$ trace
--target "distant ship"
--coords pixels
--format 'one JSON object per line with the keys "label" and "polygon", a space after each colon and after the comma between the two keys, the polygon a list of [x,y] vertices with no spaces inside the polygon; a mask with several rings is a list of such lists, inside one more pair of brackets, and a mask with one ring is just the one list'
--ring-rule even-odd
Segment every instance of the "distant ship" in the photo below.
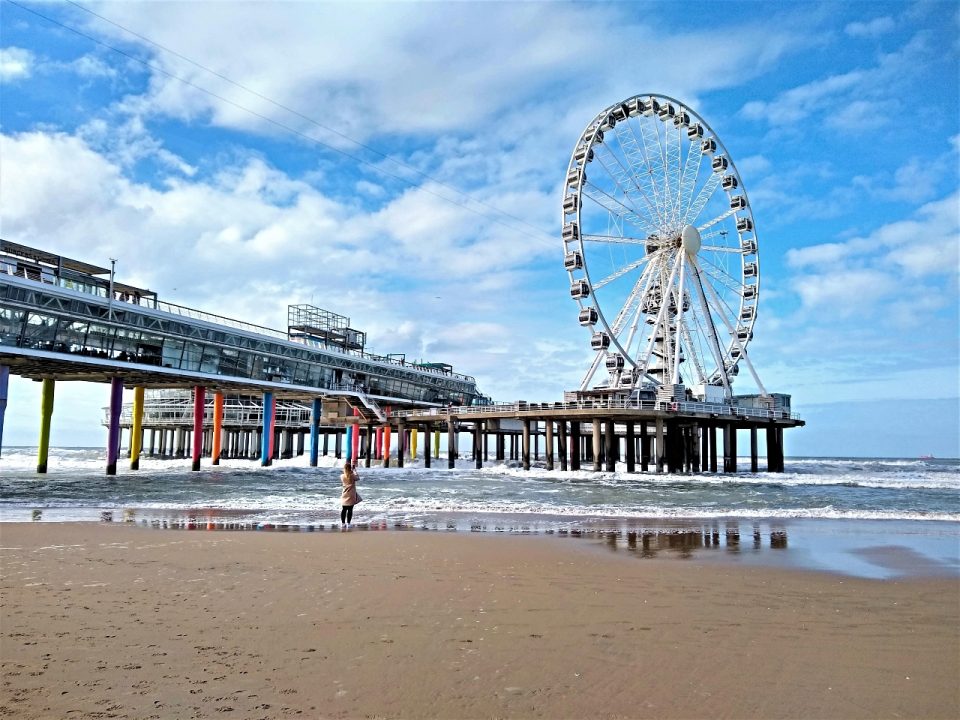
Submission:
{"label": "distant ship", "polygon": [[921,455],[918,459],[925,460],[930,460],[935,459],[933,455]]}

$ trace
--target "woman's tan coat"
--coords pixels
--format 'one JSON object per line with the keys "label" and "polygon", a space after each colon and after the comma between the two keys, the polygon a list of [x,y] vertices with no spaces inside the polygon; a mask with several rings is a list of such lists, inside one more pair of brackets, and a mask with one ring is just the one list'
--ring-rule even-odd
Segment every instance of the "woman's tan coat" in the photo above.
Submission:
{"label": "woman's tan coat", "polygon": [[341,478],[342,485],[341,506],[351,506],[356,504],[359,500],[359,496],[356,489],[356,484],[358,477],[355,471],[348,471],[344,469]]}

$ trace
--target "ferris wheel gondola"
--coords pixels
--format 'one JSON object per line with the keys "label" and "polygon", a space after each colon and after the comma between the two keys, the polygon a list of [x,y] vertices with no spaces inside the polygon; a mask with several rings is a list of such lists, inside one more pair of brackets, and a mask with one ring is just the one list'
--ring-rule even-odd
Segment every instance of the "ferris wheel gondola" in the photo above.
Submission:
{"label": "ferris wheel gondola", "polygon": [[695,111],[671,97],[644,94],[604,108],[584,129],[570,156],[562,204],[564,263],[570,282],[570,296],[579,305],[579,323],[589,329],[595,358],[581,385],[613,388],[675,385],[708,388],[729,398],[731,384],[743,361],[753,371],[746,353],[756,321],[760,274],[757,235],[745,186],[726,148],[713,130]]}

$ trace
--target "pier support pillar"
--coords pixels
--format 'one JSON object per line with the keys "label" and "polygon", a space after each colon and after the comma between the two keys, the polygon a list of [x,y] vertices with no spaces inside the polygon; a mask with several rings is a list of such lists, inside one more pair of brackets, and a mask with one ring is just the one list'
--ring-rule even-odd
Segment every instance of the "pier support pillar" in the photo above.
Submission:
{"label": "pier support pillar", "polygon": [[649,470],[650,456],[650,439],[648,435],[648,426],[646,420],[642,420],[640,429],[641,431],[640,440],[641,462],[641,470],[646,473]]}
{"label": "pier support pillar", "polygon": [[751,473],[758,473],[758,438],[757,429],[755,426],[750,428],[751,459]]}
{"label": "pier support pillar", "polygon": [[656,473],[662,473],[664,468],[665,455],[663,419],[660,417],[656,417],[655,442]]}
{"label": "pier support pillar", "polygon": [[767,460],[767,468],[768,472],[784,472],[782,437],[782,429],[772,425],[766,428]]}
{"label": "pier support pillar", "polygon": [[9,367],[4,365],[0,365],[0,456],[2,456],[2,444],[4,420],[8,399],[9,375]]}
{"label": "pier support pillar", "polygon": [[[51,378],[46,378],[42,380],[41,399],[41,418],[37,468],[38,473],[47,473],[50,432],[55,390],[55,381]],[[117,428],[119,428],[119,414],[117,420]]]}
{"label": "pier support pillar", "polygon": [[709,467],[709,450],[710,428],[709,421],[701,424],[700,429],[701,435],[700,439],[701,445],[701,449],[700,458],[701,462],[700,471],[705,473]]}
{"label": "pier support pillar", "polygon": [[718,469],[718,464],[717,460],[718,454],[718,447],[716,431],[716,423],[711,423],[709,427],[710,441],[710,456],[709,460],[710,464],[710,471],[716,473]]}
{"label": "pier support pillar", "polygon": [[419,432],[418,428],[415,427],[410,429],[410,455],[411,461],[415,461],[417,457],[418,449],[418,438]]}
{"label": "pier support pillar", "polygon": [[484,435],[483,431],[484,425],[483,421],[478,420],[475,424],[473,449],[475,465],[475,469],[481,469],[483,465],[483,457],[482,446]]}
{"label": "pier support pillar", "polygon": [[531,466],[531,454],[530,449],[531,431],[530,420],[526,417],[523,421],[522,440],[522,465],[524,470],[529,470]]}
{"label": "pier support pillar", "polygon": [[346,456],[345,458],[347,463],[351,463],[354,459],[352,455],[353,443],[355,431],[355,427],[353,423],[347,425],[346,436]]}
{"label": "pier support pillar", "polygon": [[601,454],[601,423],[599,418],[593,418],[592,423],[591,444],[592,450],[593,472],[601,472],[600,452]]}
{"label": "pier support pillar", "polygon": [[557,423],[557,453],[559,457],[560,465],[560,470],[564,472],[568,470],[568,450],[566,421],[562,420]]}
{"label": "pier support pillar", "polygon": [[545,420],[545,451],[546,469],[551,472],[554,468],[554,447],[553,432],[554,422],[550,419]]}
{"label": "pier support pillar", "polygon": [[397,440],[397,467],[400,468],[404,467],[404,459],[406,448],[405,446],[406,436],[405,424],[402,420],[398,421]]}
{"label": "pier support pillar", "polygon": [[372,422],[368,422],[364,440],[364,453],[365,467],[370,469],[371,465],[373,450],[372,452],[373,439],[375,435],[375,429]]}
{"label": "pier support pillar", "polygon": [[737,473],[737,453],[736,428],[733,423],[725,423],[723,427],[724,473]]}
{"label": "pier support pillar", "polygon": [[130,466],[131,470],[139,470],[143,433],[142,424],[144,409],[144,400],[145,388],[141,385],[134,388],[133,411],[130,446]]}
{"label": "pier support pillar", "polygon": [[626,469],[628,473],[634,473],[636,469],[635,465],[636,455],[635,427],[633,421],[627,420],[625,426],[625,441]]}
{"label": "pier support pillar", "polygon": [[431,425],[428,423],[424,425],[424,467],[429,469],[431,466],[431,458],[432,454],[430,444]]}
{"label": "pier support pillar", "polygon": [[122,407],[123,391],[123,383],[121,378],[114,376],[111,380],[110,393],[106,475],[116,475],[119,452],[120,426],[120,416]]}
{"label": "pier support pillar", "polygon": [[155,455],[156,437],[156,429],[151,427],[150,432],[150,437],[148,454],[151,458]]}
{"label": "pier support pillar", "polygon": [[447,425],[448,431],[447,443],[448,465],[448,469],[455,469],[456,449],[455,426],[455,421],[453,417],[449,417]]}
{"label": "pier support pillar", "polygon": [[202,451],[203,447],[203,426],[205,403],[205,388],[202,386],[195,386],[194,391],[193,443],[192,452],[192,471],[199,471]]}
{"label": "pier support pillar", "polygon": [[498,432],[495,436],[495,461],[501,464],[504,460],[504,437],[502,433]]}
{"label": "pier support pillar", "polygon": [[313,399],[311,404],[310,437],[310,446],[309,465],[312,467],[318,467],[319,451],[319,430],[320,418],[322,410],[322,401],[319,397]]}
{"label": "pier support pillar", "polygon": [[579,419],[574,419],[571,423],[569,447],[570,447],[570,467],[572,471],[579,471],[581,466],[581,424]]}
{"label": "pier support pillar", "polygon": [[222,391],[215,391],[214,396],[211,459],[211,465],[219,465],[223,450],[223,438],[224,434],[223,425],[224,403],[224,396]]}
{"label": "pier support pillar", "polygon": [[268,391],[263,393],[263,407],[262,430],[260,448],[260,456],[261,466],[268,466],[272,465],[271,440],[273,436],[274,400],[273,393]]}
{"label": "pier support pillar", "polygon": [[382,465],[385,469],[390,467],[390,459],[391,451],[390,447],[391,435],[391,426],[388,424],[383,426],[383,441],[381,453],[382,455]]}
{"label": "pier support pillar", "polygon": [[615,424],[613,418],[608,418],[605,422],[604,449],[606,472],[614,472],[616,468],[617,454],[616,447],[617,439],[615,435]]}

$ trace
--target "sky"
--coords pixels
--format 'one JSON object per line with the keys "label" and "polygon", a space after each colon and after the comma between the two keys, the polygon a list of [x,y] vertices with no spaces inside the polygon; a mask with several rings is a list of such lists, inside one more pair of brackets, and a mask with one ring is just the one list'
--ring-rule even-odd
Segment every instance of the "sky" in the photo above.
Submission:
{"label": "sky", "polygon": [[[640,93],[658,93],[682,100],[713,127],[737,164],[756,222],[763,290],[749,354],[767,390],[790,394],[807,427],[786,432],[787,455],[960,456],[960,102],[960,6],[957,2],[316,3],[148,2],[34,3],[0,0],[0,237],[103,266],[117,258],[117,280],[157,291],[161,299],[282,330],[288,303],[311,303],[348,316],[376,352],[451,363],[497,401],[553,401],[580,384],[593,356],[569,295],[560,235],[563,183],[570,154],[582,130],[600,109]],[[52,445],[105,444],[106,386],[75,383],[57,387]],[[36,445],[39,425],[38,384],[13,377],[3,443]],[[733,387],[738,394],[756,391],[746,372]]]}

